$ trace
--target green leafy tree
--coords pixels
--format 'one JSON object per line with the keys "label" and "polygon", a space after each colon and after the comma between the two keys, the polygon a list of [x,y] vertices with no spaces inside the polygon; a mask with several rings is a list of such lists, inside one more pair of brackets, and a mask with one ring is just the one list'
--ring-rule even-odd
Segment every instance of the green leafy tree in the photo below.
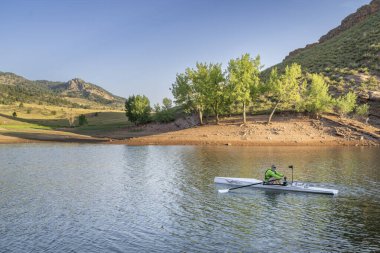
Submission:
{"label": "green leafy tree", "polygon": [[188,73],[182,73],[176,75],[176,81],[172,85],[171,91],[175,99],[175,103],[182,106],[185,112],[187,113],[191,112],[194,108],[193,103],[193,89],[192,91],[190,76],[189,78]]}
{"label": "green leafy tree", "polygon": [[163,104],[163,109],[167,110],[171,108],[172,108],[172,100],[168,98],[164,97],[162,102]]}
{"label": "green leafy tree", "polygon": [[350,91],[344,96],[342,96],[336,99],[335,102],[335,107],[336,111],[340,114],[341,117],[346,116],[346,115],[354,110],[356,106],[356,102],[357,96],[356,94]]}
{"label": "green leafy tree", "polygon": [[133,95],[128,98],[125,103],[126,115],[130,121],[136,124],[142,124],[146,123],[150,121],[150,112],[151,110],[150,103],[149,99],[145,96],[137,95]]}
{"label": "green leafy tree", "polygon": [[200,124],[203,124],[203,113],[206,108],[207,104],[207,90],[209,74],[208,69],[208,65],[204,63],[197,63],[195,69],[192,69],[188,68],[186,72],[190,78],[191,82],[192,98],[192,102],[193,106],[198,113]]}
{"label": "green leafy tree", "polygon": [[286,66],[285,71],[283,75],[279,76],[276,68],[272,69],[269,78],[267,86],[271,94],[272,99],[274,100],[274,106],[270,115],[268,119],[268,124],[270,123],[275,111],[279,105],[284,104],[288,106],[291,105],[297,106],[301,99],[301,87],[303,86],[301,76],[302,78],[302,73],[301,66],[295,63],[290,66]]}
{"label": "green leafy tree", "polygon": [[331,109],[332,103],[332,98],[329,93],[329,85],[325,82],[322,74],[310,74],[310,86],[308,87],[307,94],[305,101],[306,110],[317,115],[318,116],[322,113],[327,111]]}
{"label": "green leafy tree", "polygon": [[153,108],[156,113],[160,112],[161,111],[161,107],[159,103],[157,103],[153,105]]}
{"label": "green leafy tree", "polygon": [[225,75],[222,70],[221,64],[210,64],[208,67],[208,76],[206,86],[206,101],[207,107],[210,107],[214,114],[216,119],[216,123],[219,124],[219,115],[223,110],[224,104],[226,104],[227,100],[226,98],[228,94]]}
{"label": "green leafy tree", "polygon": [[232,93],[231,95],[233,99],[241,104],[243,108],[243,119],[244,125],[246,122],[246,109],[249,105],[252,100],[252,97],[257,94],[251,93],[259,90],[258,88],[260,81],[259,76],[260,62],[260,58],[258,55],[255,59],[251,59],[250,54],[244,54],[239,58],[230,60],[228,67],[228,80],[231,87]]}

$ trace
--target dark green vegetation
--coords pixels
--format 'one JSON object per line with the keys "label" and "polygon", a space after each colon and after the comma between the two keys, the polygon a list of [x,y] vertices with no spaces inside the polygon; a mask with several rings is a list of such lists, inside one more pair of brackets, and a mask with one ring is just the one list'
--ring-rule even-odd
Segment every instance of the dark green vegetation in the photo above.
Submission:
{"label": "dark green vegetation", "polygon": [[142,96],[138,95],[137,96],[133,95],[128,98],[125,103],[126,115],[128,117],[129,121],[133,122],[137,124],[141,124],[148,123],[150,120],[150,113],[151,109],[149,100],[146,96]]}
{"label": "dark green vegetation", "polygon": [[53,105],[65,107],[83,108],[104,107],[117,109],[123,106],[125,99],[113,95],[100,87],[90,83],[88,83],[80,79],[73,79],[67,82],[55,82],[43,80],[32,81],[11,73],[0,72],[0,104],[10,105],[16,103],[27,103],[43,105]]}
{"label": "dark green vegetation", "polygon": [[128,118],[128,120],[136,124],[136,125],[141,124],[152,122],[152,121],[162,123],[168,123],[173,121],[179,116],[183,115],[182,111],[183,111],[182,107],[172,107],[172,101],[168,98],[164,98],[162,107],[158,103],[154,105],[154,112],[152,115],[152,108],[150,107],[150,103],[149,99],[145,96],[137,95],[131,95],[126,101],[125,105],[126,115]]}

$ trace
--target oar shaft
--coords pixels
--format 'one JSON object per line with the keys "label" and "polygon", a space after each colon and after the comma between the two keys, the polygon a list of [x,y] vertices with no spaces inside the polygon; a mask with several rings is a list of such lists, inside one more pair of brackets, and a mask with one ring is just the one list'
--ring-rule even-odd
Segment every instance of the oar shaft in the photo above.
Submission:
{"label": "oar shaft", "polygon": [[[264,182],[260,182],[258,183],[257,183],[246,185],[236,187],[230,188],[229,187],[228,191],[237,189],[246,187],[250,187],[250,186],[262,184]],[[272,179],[274,180],[269,180],[268,183],[271,182],[278,180],[279,179]]]}

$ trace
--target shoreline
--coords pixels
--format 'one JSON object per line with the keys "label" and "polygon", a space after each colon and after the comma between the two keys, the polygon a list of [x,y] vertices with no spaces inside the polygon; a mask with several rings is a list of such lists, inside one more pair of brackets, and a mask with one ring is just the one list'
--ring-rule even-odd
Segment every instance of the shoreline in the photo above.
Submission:
{"label": "shoreline", "polygon": [[86,132],[79,129],[35,130],[21,130],[13,131],[0,128],[0,144],[27,143],[40,143],[44,142],[61,143],[113,144],[123,144],[132,146],[153,145],[186,145],[209,146],[379,146],[380,140],[379,129],[375,127],[349,119],[340,119],[333,115],[327,115],[319,120],[311,119],[304,116],[279,116],[269,126],[265,121],[266,117],[262,115],[250,116],[247,124],[241,124],[239,117],[227,118],[217,125],[213,123],[200,126],[196,125],[196,121],[193,125],[185,124],[181,125],[177,122],[162,124],[152,123],[147,125],[132,127],[110,131]]}

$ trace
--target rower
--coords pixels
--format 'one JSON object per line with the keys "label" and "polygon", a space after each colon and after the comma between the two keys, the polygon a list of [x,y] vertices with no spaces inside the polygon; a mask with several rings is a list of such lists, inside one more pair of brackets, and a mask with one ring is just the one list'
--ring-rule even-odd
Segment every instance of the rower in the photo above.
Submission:
{"label": "rower", "polygon": [[266,170],[264,178],[264,184],[280,184],[285,185],[287,184],[286,177],[284,178],[284,182],[282,183],[279,181],[285,176],[276,170],[276,166],[272,164],[270,168]]}

